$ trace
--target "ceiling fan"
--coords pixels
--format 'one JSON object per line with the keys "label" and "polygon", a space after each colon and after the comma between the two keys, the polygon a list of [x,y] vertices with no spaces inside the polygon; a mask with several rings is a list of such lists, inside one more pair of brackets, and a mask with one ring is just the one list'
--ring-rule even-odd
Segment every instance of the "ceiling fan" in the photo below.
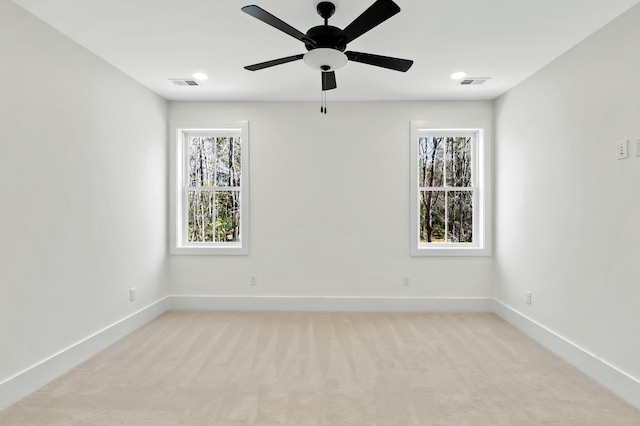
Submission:
{"label": "ceiling fan", "polygon": [[302,59],[309,66],[320,71],[322,79],[322,92],[337,88],[335,70],[344,66],[348,60],[389,69],[405,72],[412,66],[414,61],[353,51],[346,51],[346,45],[396,14],[400,11],[400,7],[391,0],[376,0],[373,4],[344,29],[329,25],[327,20],[335,13],[335,5],[327,0],[317,4],[317,12],[324,20],[324,25],[316,26],[303,33],[256,5],[245,6],[240,10],[303,42],[308,52],[246,66],[247,70],[254,71]]}

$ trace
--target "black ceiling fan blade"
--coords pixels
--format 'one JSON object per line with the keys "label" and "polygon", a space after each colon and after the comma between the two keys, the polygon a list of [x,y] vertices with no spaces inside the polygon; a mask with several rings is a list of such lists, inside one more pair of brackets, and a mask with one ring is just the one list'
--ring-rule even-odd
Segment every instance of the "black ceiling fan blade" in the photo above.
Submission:
{"label": "black ceiling fan blade", "polygon": [[315,45],[306,35],[295,28],[256,5],[249,5],[241,8],[242,11],[291,36],[305,43]]}
{"label": "black ceiling fan blade", "polygon": [[400,7],[391,0],[375,0],[377,1],[366,10],[342,31],[342,34],[345,39],[345,43],[349,43],[396,14],[400,11]]}
{"label": "black ceiling fan blade", "polygon": [[366,64],[381,67],[398,71],[405,72],[412,66],[413,62],[412,60],[403,59],[358,52],[350,51],[345,52],[345,54],[349,60]]}
{"label": "black ceiling fan blade", "polygon": [[304,54],[297,55],[281,58],[260,63],[248,66],[243,67],[250,71],[255,71],[274,66],[302,59],[304,56]]}
{"label": "black ceiling fan blade", "polygon": [[335,73],[334,71],[328,71],[326,72],[321,72],[322,76],[322,89],[323,91],[330,90],[337,88]]}

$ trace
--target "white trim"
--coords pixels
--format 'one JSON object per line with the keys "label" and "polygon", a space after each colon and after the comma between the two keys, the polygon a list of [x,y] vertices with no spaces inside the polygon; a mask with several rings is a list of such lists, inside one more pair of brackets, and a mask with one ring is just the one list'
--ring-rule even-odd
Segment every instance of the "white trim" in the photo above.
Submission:
{"label": "white trim", "polygon": [[[250,138],[248,121],[232,121],[223,123],[209,122],[178,121],[170,123],[170,158],[169,183],[170,187],[169,204],[169,232],[170,254],[175,255],[249,255],[250,225],[249,214],[250,194]],[[187,244],[182,241],[183,232],[180,228],[184,223],[186,215],[186,207],[184,203],[178,201],[184,192],[183,171],[184,164],[182,160],[186,157],[186,146],[182,143],[184,134],[200,133],[199,132],[236,134],[241,134],[241,168],[240,207],[241,211],[240,222],[240,242],[232,243],[219,243]],[[231,190],[229,187],[222,190]]]}
{"label": "white trim", "polygon": [[[487,121],[411,121],[410,135],[411,140],[410,151],[411,162],[410,207],[410,250],[411,256],[490,256],[492,252],[491,238],[492,234],[492,160],[492,136],[491,123]],[[474,190],[474,244],[424,244],[419,242],[419,233],[418,226],[420,214],[418,178],[418,162],[417,141],[419,134],[425,132],[432,134],[460,134],[471,133],[475,135],[475,142],[472,146]]]}
{"label": "white trim", "polygon": [[170,304],[172,309],[183,310],[241,310],[276,311],[315,311],[394,312],[489,312],[492,299],[480,297],[476,298],[432,297],[374,297],[342,296],[331,297],[319,296],[221,296],[199,295],[172,295]]}
{"label": "white trim", "polygon": [[110,345],[116,342],[140,327],[154,319],[169,309],[170,301],[167,296],[157,301],[85,338],[70,346],[52,355],[38,363],[0,382],[0,411],[8,407],[85,361]]}
{"label": "white trim", "polygon": [[640,380],[609,363],[536,321],[519,312],[513,308],[494,298],[491,311],[505,320],[522,332],[535,340],[597,382],[611,391],[615,394],[640,410]]}

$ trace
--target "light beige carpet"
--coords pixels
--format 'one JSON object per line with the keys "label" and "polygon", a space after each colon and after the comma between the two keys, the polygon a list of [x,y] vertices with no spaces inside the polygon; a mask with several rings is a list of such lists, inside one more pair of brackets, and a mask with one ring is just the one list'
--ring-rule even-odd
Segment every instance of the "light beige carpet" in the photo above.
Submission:
{"label": "light beige carpet", "polygon": [[1,425],[331,425],[640,425],[640,412],[618,398],[493,314],[246,312],[212,312],[170,311],[0,414]]}

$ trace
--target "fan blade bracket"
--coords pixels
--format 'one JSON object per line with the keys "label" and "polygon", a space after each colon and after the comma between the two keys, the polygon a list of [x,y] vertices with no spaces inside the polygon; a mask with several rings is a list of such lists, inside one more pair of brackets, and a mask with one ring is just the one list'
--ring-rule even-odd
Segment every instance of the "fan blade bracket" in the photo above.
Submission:
{"label": "fan blade bracket", "polygon": [[317,43],[312,39],[305,35],[301,41],[304,43],[307,50],[311,50],[318,47]]}

